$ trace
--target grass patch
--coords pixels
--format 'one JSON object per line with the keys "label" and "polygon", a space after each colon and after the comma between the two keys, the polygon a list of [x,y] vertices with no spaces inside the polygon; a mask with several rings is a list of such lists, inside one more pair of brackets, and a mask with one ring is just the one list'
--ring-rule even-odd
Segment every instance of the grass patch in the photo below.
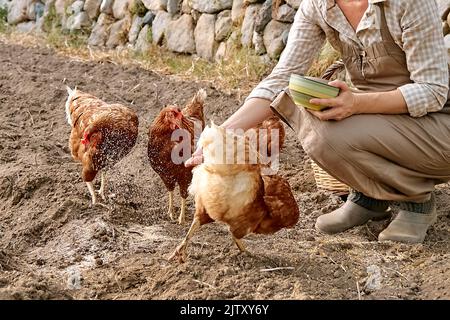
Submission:
{"label": "grass patch", "polygon": [[273,67],[274,63],[267,64],[250,49],[243,48],[236,43],[231,43],[228,49],[229,58],[223,61],[215,63],[198,58],[193,58],[192,56],[173,53],[164,48],[154,45],[151,46],[148,52],[138,55],[138,58],[142,63],[150,68],[162,69],[164,73],[176,75],[184,79],[190,79],[200,81],[208,81],[215,87],[228,93],[235,92],[244,94],[249,92],[264,76],[268,74]]}
{"label": "grass patch", "polygon": [[43,26],[43,30],[47,32],[49,32],[56,27],[58,27],[61,25],[60,24],[56,10],[55,5],[56,4],[52,4],[49,8],[48,14],[44,16]]}
{"label": "grass patch", "polygon": [[0,8],[0,31],[1,33],[5,33],[9,28],[8,29],[7,19],[7,15],[8,13],[6,8]]}
{"label": "grass patch", "polygon": [[62,49],[67,48],[84,50],[86,49],[87,41],[89,36],[88,32],[81,30],[69,33],[67,32],[63,32],[60,27],[53,27],[50,32],[45,35],[45,40],[46,38],[48,44],[56,49]]}
{"label": "grass patch", "polygon": [[147,8],[146,8],[141,0],[133,0],[130,7],[130,13],[133,15],[137,15],[141,17],[142,17],[146,14],[147,10]]}
{"label": "grass patch", "polygon": [[67,48],[81,49],[82,47],[86,46],[90,30],[81,30],[69,33],[68,31],[63,31],[61,25],[60,19],[57,14],[56,9],[54,4],[51,5],[47,14],[44,18],[43,29],[46,33],[45,33],[44,37],[48,45],[52,46],[56,49]]}
{"label": "grass patch", "polygon": [[152,43],[153,39],[153,36],[152,29],[150,26],[147,31],[146,38],[146,40],[149,42],[147,43]]}
{"label": "grass patch", "polygon": [[6,23],[7,17],[7,13],[8,13],[6,8],[0,8],[0,22],[5,23]]}

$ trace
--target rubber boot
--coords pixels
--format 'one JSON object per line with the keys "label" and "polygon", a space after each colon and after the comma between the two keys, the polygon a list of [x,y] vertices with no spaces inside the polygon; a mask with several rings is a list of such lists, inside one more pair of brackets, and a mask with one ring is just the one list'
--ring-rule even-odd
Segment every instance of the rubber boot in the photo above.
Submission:
{"label": "rubber boot", "polygon": [[422,213],[412,212],[404,210],[400,210],[397,216],[384,231],[379,234],[378,241],[393,241],[407,243],[422,243],[425,239],[428,228],[437,220],[437,216],[434,195],[432,195],[432,208],[430,213]]}
{"label": "rubber boot", "polygon": [[342,207],[328,214],[324,214],[317,219],[315,226],[317,230],[329,234],[334,234],[342,232],[356,226],[362,225],[371,220],[382,220],[390,217],[391,213],[389,209],[381,212],[373,211],[367,209],[349,200],[342,206]]}

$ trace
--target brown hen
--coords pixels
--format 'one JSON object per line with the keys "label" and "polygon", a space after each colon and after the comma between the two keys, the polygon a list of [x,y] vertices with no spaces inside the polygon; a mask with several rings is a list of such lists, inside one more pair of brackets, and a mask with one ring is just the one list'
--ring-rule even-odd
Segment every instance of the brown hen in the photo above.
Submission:
{"label": "brown hen", "polygon": [[98,172],[101,171],[101,186],[98,192],[105,201],[106,170],[114,165],[129,153],[135,144],[138,134],[138,118],[135,112],[131,109],[119,104],[108,104],[94,96],[80,91],[81,90],[67,88],[69,97],[66,102],[66,115],[68,123],[72,126],[69,144],[72,156],[76,160],[82,162],[82,178],[86,183],[94,205],[98,203],[94,189],[93,182]]}
{"label": "brown hen", "polygon": [[178,220],[181,225],[185,220],[186,201],[188,194],[188,187],[192,179],[192,168],[186,168],[183,162],[189,158],[191,153],[195,146],[195,135],[199,136],[205,125],[203,109],[206,96],[205,90],[200,90],[186,106],[182,111],[176,106],[169,106],[164,108],[155,119],[149,129],[148,135],[149,139],[148,144],[148,155],[150,163],[154,171],[159,175],[163,182],[169,193],[169,207],[168,212],[170,219],[174,219],[174,208],[173,204],[174,196],[174,190],[177,184],[180,189],[180,194],[182,199],[181,210]]}

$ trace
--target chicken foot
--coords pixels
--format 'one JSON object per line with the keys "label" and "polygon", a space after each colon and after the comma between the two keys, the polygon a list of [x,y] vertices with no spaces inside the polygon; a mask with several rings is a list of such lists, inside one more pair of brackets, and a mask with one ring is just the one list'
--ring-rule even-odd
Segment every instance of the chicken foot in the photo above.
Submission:
{"label": "chicken foot", "polygon": [[93,183],[91,182],[86,182],[87,186],[91,196],[92,201],[92,205],[98,205],[110,209],[105,204],[98,202],[97,201],[97,197],[95,192]]}
{"label": "chicken foot", "polygon": [[199,219],[195,218],[194,219],[189,230],[187,234],[181,243],[176,249],[170,256],[167,260],[171,261],[177,258],[180,263],[184,263],[186,260],[186,250],[188,243],[196,231],[200,228],[201,224]]}

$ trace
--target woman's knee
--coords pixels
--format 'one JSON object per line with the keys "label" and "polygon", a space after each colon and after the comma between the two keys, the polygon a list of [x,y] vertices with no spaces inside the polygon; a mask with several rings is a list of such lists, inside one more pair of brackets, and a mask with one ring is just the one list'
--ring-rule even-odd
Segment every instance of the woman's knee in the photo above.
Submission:
{"label": "woman's knee", "polygon": [[339,128],[335,125],[336,123],[327,122],[323,122],[312,128],[305,128],[305,131],[300,134],[299,137],[306,151],[308,149],[313,151],[320,150],[324,150],[329,152],[334,151],[340,150],[345,152],[348,148],[349,150],[356,141],[352,136],[344,136]]}

